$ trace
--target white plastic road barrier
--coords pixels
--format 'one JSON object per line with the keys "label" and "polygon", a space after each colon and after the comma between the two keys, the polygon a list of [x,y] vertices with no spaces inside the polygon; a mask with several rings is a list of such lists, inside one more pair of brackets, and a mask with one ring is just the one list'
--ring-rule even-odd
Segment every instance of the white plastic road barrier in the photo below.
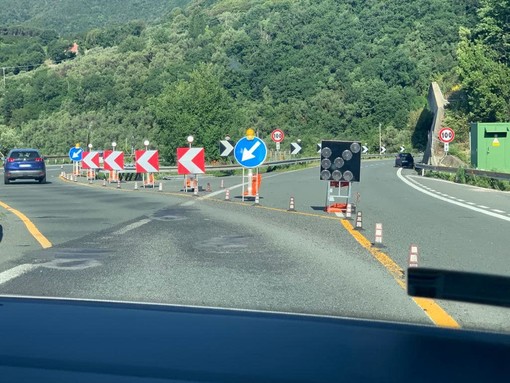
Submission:
{"label": "white plastic road barrier", "polygon": [[163,186],[162,182],[159,182],[158,190],[161,191],[163,190]]}
{"label": "white plastic road barrier", "polygon": [[383,232],[382,223],[376,223],[375,234],[375,244],[378,245],[382,245],[383,239]]}
{"label": "white plastic road barrier", "polygon": [[194,196],[198,196],[198,183],[195,183],[195,186],[193,190],[194,190],[193,193]]}
{"label": "white plastic road barrier", "polygon": [[290,198],[288,211],[296,211],[295,208],[295,204],[294,197],[291,196]]}
{"label": "white plastic road barrier", "polygon": [[362,229],[362,212],[360,211],[358,211],[356,216],[356,220],[355,229],[360,230]]}
{"label": "white plastic road barrier", "polygon": [[77,177],[78,176],[74,175],[74,182],[77,182]]}
{"label": "white plastic road barrier", "polygon": [[225,201],[230,201],[230,189],[226,189],[225,197]]}
{"label": "white plastic road barrier", "polygon": [[348,218],[348,219],[352,217],[352,206],[349,202],[346,207],[346,218]]}
{"label": "white plastic road barrier", "polygon": [[135,180],[134,189],[134,190],[138,190],[138,184]]}
{"label": "white plastic road barrier", "polygon": [[410,247],[409,254],[409,258],[408,267],[418,267],[418,247],[415,245],[411,244]]}
{"label": "white plastic road barrier", "polygon": [[106,179],[103,179],[103,187],[106,187]]}
{"label": "white plastic road barrier", "polygon": [[117,181],[117,188],[120,189],[121,187],[121,183],[119,178]]}
{"label": "white plastic road barrier", "polygon": [[220,184],[220,188],[223,189],[224,187],[224,180],[222,179]]}
{"label": "white plastic road barrier", "polygon": [[259,199],[259,195],[258,192],[255,196],[255,201],[254,206],[256,206],[260,205]]}

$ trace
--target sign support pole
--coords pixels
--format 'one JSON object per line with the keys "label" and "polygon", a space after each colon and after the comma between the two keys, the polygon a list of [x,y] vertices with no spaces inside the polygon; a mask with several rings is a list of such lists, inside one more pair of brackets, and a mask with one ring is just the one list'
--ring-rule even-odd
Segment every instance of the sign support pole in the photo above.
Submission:
{"label": "sign support pole", "polygon": [[244,198],[245,184],[245,170],[243,167],[242,183],[242,202],[244,202]]}

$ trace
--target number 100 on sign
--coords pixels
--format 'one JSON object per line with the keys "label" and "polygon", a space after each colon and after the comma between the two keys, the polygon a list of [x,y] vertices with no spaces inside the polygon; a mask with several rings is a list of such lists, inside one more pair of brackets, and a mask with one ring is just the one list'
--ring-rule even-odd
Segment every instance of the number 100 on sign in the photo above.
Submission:
{"label": "number 100 on sign", "polygon": [[453,129],[449,128],[442,128],[439,133],[439,140],[444,143],[448,143],[452,142],[455,136]]}

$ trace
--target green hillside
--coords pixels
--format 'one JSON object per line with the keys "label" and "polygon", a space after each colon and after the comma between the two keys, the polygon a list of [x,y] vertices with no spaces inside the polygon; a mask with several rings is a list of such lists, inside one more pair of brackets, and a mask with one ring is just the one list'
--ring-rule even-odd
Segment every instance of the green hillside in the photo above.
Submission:
{"label": "green hillside", "polygon": [[153,21],[159,19],[175,7],[184,6],[191,0],[64,0],[0,0],[0,26],[21,26],[54,30],[61,35],[70,36],[98,27],[103,27],[115,24],[121,24],[133,20]]}
{"label": "green hillside", "polygon": [[218,157],[217,141],[227,134],[238,139],[247,127],[254,127],[264,139],[276,127],[283,129],[289,140],[301,139],[306,153],[313,153],[316,142],[322,138],[360,139],[374,147],[378,144],[378,124],[383,126],[383,141],[390,150],[401,146],[423,148],[424,137],[414,131],[424,119],[425,96],[431,80],[452,85],[457,79],[459,28],[476,22],[476,0],[466,2],[430,0],[401,2],[397,0],[306,1],[276,0],[194,0],[187,7],[170,12],[158,25],[147,25],[136,22],[88,30],[77,41],[85,49],[73,60],[67,60],[55,66],[44,66],[32,72],[8,76],[0,102],[0,113],[4,123],[0,127],[0,138],[5,146],[20,144],[40,147],[47,153],[63,153],[76,142],[86,142],[88,136],[96,148],[105,147],[114,139],[127,150],[148,138],[161,150],[163,159],[173,161],[176,147],[185,144],[186,135],[194,134],[197,144],[205,146],[209,159]]}

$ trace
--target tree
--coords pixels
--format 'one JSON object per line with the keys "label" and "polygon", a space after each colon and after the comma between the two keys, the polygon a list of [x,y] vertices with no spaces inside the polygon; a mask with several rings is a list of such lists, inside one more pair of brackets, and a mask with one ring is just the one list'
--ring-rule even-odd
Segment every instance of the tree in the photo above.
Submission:
{"label": "tree", "polygon": [[179,81],[171,85],[158,97],[152,101],[151,106],[158,127],[157,136],[157,142],[165,159],[175,161],[176,148],[185,145],[187,135],[193,135],[195,139],[194,143],[198,146],[203,146],[207,148],[206,155],[208,159],[215,159],[219,157],[218,141],[233,131],[237,131],[242,120],[239,110],[226,90],[221,86],[217,69],[211,65],[203,64],[189,74],[189,79]]}
{"label": "tree", "polygon": [[498,60],[499,54],[486,45],[480,40],[472,41],[470,31],[466,29],[461,29],[461,41],[459,44],[457,53],[459,61],[458,72],[460,78],[467,96],[468,111],[471,120],[490,122],[499,121],[506,121],[510,119],[510,67],[506,65]]}

